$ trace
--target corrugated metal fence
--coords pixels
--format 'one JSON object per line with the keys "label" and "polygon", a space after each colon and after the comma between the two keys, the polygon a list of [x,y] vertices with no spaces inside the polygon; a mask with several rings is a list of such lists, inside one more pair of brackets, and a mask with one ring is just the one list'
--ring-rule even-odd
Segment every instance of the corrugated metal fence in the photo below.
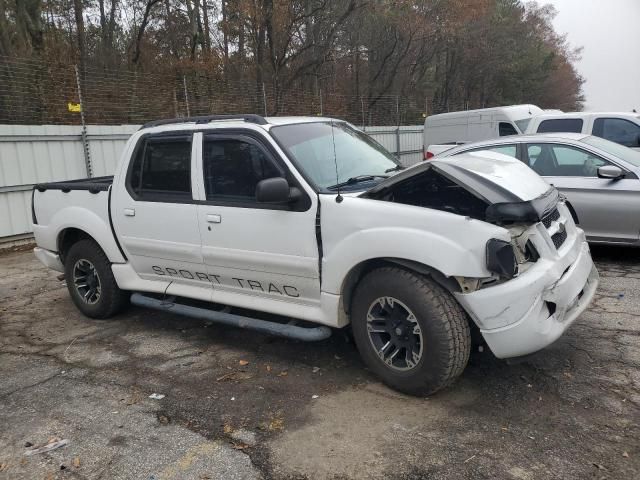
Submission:
{"label": "corrugated metal fence", "polygon": [[[0,243],[16,240],[31,234],[31,190],[34,183],[67,180],[87,177],[87,164],[84,153],[80,126],[45,125],[41,126],[0,125]],[[105,126],[91,125],[86,128],[90,155],[90,165],[92,176],[112,175],[125,144],[130,135],[138,129],[139,125]],[[381,127],[365,127],[366,132],[392,152],[398,154],[405,165],[416,163],[422,158],[423,126]]]}

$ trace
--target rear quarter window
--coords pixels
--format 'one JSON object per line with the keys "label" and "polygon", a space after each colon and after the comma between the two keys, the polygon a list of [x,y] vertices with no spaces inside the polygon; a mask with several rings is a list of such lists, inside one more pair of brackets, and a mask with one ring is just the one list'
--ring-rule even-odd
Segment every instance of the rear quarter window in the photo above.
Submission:
{"label": "rear quarter window", "polygon": [[537,133],[549,133],[560,132],[581,133],[583,125],[583,119],[550,119],[548,120],[544,120],[538,125]]}

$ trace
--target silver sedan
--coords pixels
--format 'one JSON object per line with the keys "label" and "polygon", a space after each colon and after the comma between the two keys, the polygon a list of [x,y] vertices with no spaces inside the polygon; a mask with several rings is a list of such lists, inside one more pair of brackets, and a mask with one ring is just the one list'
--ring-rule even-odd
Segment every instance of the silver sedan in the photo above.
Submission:
{"label": "silver sedan", "polygon": [[585,231],[588,241],[593,243],[622,244],[640,246],[640,153],[631,149],[598,137],[581,134],[559,133],[513,136],[458,146],[437,156],[444,157],[477,151],[490,151],[511,156],[525,163],[566,196],[580,226]]}

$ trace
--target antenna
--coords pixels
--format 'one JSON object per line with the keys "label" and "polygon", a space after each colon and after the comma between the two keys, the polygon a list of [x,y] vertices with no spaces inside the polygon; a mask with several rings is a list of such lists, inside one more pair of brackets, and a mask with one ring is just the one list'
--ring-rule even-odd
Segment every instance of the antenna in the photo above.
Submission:
{"label": "antenna", "polygon": [[334,158],[334,162],[336,174],[337,195],[335,199],[336,203],[341,203],[343,200],[340,190],[339,183],[340,183],[339,178],[337,160],[336,148],[335,144],[334,123],[333,119],[331,119],[331,128],[333,148]]}

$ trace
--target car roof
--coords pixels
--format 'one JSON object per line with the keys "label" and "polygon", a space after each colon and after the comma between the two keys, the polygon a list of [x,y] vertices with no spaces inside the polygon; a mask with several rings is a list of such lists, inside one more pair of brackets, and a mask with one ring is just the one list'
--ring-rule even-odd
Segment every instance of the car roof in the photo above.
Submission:
{"label": "car roof", "polygon": [[517,135],[513,135],[475,142],[466,143],[442,152],[435,156],[440,158],[447,157],[458,152],[466,152],[470,150],[487,146],[494,146],[507,145],[516,143],[533,142],[541,142],[545,143],[562,141],[570,143],[575,143],[579,142],[583,139],[589,137],[590,135],[578,133],[560,132],[556,133],[531,134]]}
{"label": "car roof", "polygon": [[552,133],[514,135],[476,142],[466,143],[445,152],[460,151],[472,148],[493,145],[501,145],[534,141],[543,141],[541,142],[551,141],[566,140],[576,142],[580,141],[590,136],[588,134],[564,132],[556,132]]}
{"label": "car roof", "polygon": [[467,116],[472,114],[485,113],[489,113],[499,111],[517,113],[519,112],[528,113],[532,110],[539,112],[543,111],[535,105],[529,104],[522,104],[520,105],[514,105],[483,108],[481,109],[465,110],[429,115],[426,119],[443,118],[451,118],[461,116]]}
{"label": "car roof", "polygon": [[142,126],[140,130],[150,133],[155,133],[171,131],[194,130],[203,130],[217,127],[226,128],[236,128],[241,127],[260,128],[267,130],[275,126],[322,122],[326,122],[347,123],[343,120],[326,117],[300,116],[262,117],[258,115],[248,114],[246,115],[219,115],[161,120],[150,122]]}

